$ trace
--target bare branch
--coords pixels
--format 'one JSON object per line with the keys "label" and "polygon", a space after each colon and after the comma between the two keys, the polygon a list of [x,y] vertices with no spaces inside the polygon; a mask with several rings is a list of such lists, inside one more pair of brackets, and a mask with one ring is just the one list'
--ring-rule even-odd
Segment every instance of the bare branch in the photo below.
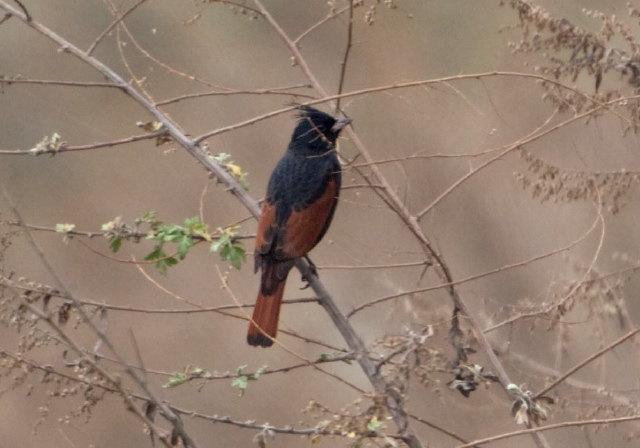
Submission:
{"label": "bare branch", "polygon": [[[352,9],[352,5],[350,5],[335,11],[331,11],[325,18],[317,22],[317,23],[310,27],[292,41],[297,47],[300,42],[314,31],[323,25],[327,22],[341,15],[348,10]],[[355,0],[360,2],[363,0]]]}
{"label": "bare branch", "polygon": [[162,106],[179,102],[184,100],[214,96],[243,95],[263,95],[267,94],[293,96],[312,99],[313,97],[309,95],[298,93],[290,92],[290,90],[311,87],[307,84],[297,84],[299,85],[271,88],[267,88],[251,90],[230,90],[207,92],[185,95],[165,100],[159,101],[154,104],[157,106]]}
{"label": "bare branch", "polygon": [[66,152],[81,151],[97,149],[122,145],[144,140],[155,139],[164,135],[166,131],[162,130],[157,132],[136,136],[129,137],[118,140],[85,145],[71,146],[63,144],[55,148],[34,148],[27,150],[0,150],[0,155],[29,155],[54,154]]}
{"label": "bare branch", "polygon": [[540,397],[545,395],[554,388],[576,372],[593,361],[634,336],[640,332],[640,328],[636,328],[600,350],[578,363],[541,390],[536,393],[534,397]]}
{"label": "bare branch", "polygon": [[[322,98],[302,103],[304,105],[312,106],[340,99],[367,95],[372,93],[398,89],[403,89],[416,87],[449,83],[455,81],[499,77],[512,77],[536,80],[547,82],[585,97],[590,101],[626,121],[640,126],[640,122],[633,121],[626,117],[622,116],[608,107],[609,104],[623,103],[627,100],[638,99],[640,95],[635,95],[618,99],[609,103],[602,103],[583,93],[558,81],[541,75],[515,72],[496,72],[491,72],[451,76],[434,79],[404,82],[358,90],[340,94],[332,95],[321,92]],[[294,107],[288,107],[261,115],[248,120],[204,133],[195,139],[196,144],[206,139],[247,126],[266,119],[291,111]],[[376,161],[372,157],[363,164],[367,166],[376,165]],[[359,150],[360,148],[350,135],[349,137]],[[496,149],[483,152],[483,153],[494,152]],[[351,133],[351,128],[347,127],[346,131]],[[312,85],[316,90],[318,86]]]}
{"label": "bare branch", "polygon": [[596,425],[609,425],[640,420],[640,415],[630,415],[632,416],[617,417],[602,419],[582,420],[565,422],[526,429],[475,440],[466,444],[457,446],[454,448],[471,448],[476,446],[510,438],[539,433],[562,428],[573,427],[582,427]]}
{"label": "bare branch", "polygon": [[147,0],[140,0],[133,5],[126,11],[122,15],[118,14],[118,16],[96,39],[89,47],[86,52],[89,57],[102,40],[120,23],[129,15],[133,12]]}
{"label": "bare branch", "polygon": [[8,85],[15,84],[29,84],[50,85],[57,86],[80,87],[88,87],[117,88],[121,87],[113,83],[95,82],[71,81],[45,80],[33,79],[27,79],[19,77],[12,77],[0,76],[0,84],[4,84]]}
{"label": "bare branch", "polygon": [[[343,90],[346,77],[347,66],[349,59],[349,55],[351,50],[353,37],[353,20],[354,22],[353,12],[355,5],[355,0],[349,0],[349,10],[347,28],[347,35],[345,52],[341,64],[340,71],[340,75],[337,92],[341,94]],[[340,110],[340,98],[338,98],[336,102],[336,111]]]}

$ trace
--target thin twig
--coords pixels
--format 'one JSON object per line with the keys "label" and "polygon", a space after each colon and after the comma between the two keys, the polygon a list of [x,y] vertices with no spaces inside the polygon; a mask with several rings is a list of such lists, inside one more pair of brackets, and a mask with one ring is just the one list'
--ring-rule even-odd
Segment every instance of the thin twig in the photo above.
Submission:
{"label": "thin twig", "polygon": [[21,9],[24,14],[26,22],[27,21],[31,21],[32,19],[32,17],[29,12],[21,1],[22,0],[13,0]]}
{"label": "thin twig", "polygon": [[[343,91],[346,78],[347,65],[349,61],[349,57],[352,46],[353,35],[354,17],[353,19],[354,2],[355,0],[349,0],[349,9],[347,29],[347,35],[345,51],[341,64],[340,71],[340,76],[337,91],[340,95]],[[340,98],[338,98],[336,102],[336,111],[340,111]]]}
{"label": "thin twig", "polygon": [[379,269],[400,268],[420,266],[428,265],[428,261],[424,260],[423,261],[403,263],[388,264],[376,265],[336,265],[316,266],[318,270],[362,270]]}
{"label": "thin twig", "polygon": [[[53,227],[35,225],[22,223],[12,220],[0,219],[0,224],[4,224],[24,228],[31,230],[58,233],[62,235],[77,236],[84,236],[89,238],[102,237],[106,236],[107,232],[99,231],[92,232],[86,231],[69,230],[62,233],[57,229]],[[128,238],[135,240],[142,240],[152,235],[152,233],[144,232],[135,232],[128,235]],[[190,238],[196,241],[206,241],[219,239],[221,237],[214,235],[209,235],[208,239],[206,239],[202,236],[198,235],[190,235]],[[248,235],[240,235],[234,236],[234,239],[242,240],[255,238],[255,234],[250,234]],[[124,262],[131,262],[127,260],[120,260]],[[140,263],[144,265],[148,263]]]}
{"label": "thin twig", "polygon": [[72,146],[62,145],[57,148],[44,149],[36,148],[25,150],[0,150],[0,155],[29,155],[56,154],[66,152],[91,150],[128,144],[134,142],[158,138],[164,135],[166,131],[162,130],[153,133],[129,137],[117,140],[92,144]]}
{"label": "thin twig", "polygon": [[[228,90],[230,91],[235,90],[218,85],[197,77],[191,74],[186,73],[172,67],[168,64],[159,59],[154,56],[143,47],[129,30],[125,23],[121,23],[121,26],[117,28],[118,33],[122,30],[128,37],[135,48],[145,57],[158,65],[164,69],[169,73],[171,73],[183,78],[205,85],[211,88],[215,88],[221,90]],[[111,3],[114,10],[115,10],[115,5]],[[118,35],[118,39],[120,39],[119,34]]]}
{"label": "thin twig", "polygon": [[47,85],[58,86],[81,87],[86,87],[115,88],[119,88],[121,87],[113,83],[97,82],[71,81],[45,80],[39,79],[33,79],[13,78],[0,76],[0,84],[5,84],[9,85],[14,84],[32,84]]}
{"label": "thin twig", "polygon": [[[289,426],[279,427],[257,423],[245,420],[235,420],[228,416],[207,415],[187,409],[183,409],[172,406],[172,411],[187,416],[210,422],[227,424],[247,429],[262,430],[266,427],[274,433],[307,436],[312,435],[335,436],[349,438],[349,434],[343,431],[324,430],[317,428],[293,428]],[[107,392],[118,393],[118,389],[101,383],[92,382],[84,378],[71,376],[47,366],[43,366],[32,360],[25,359],[23,355],[19,355],[0,349],[0,357],[6,357],[23,366],[38,370],[46,374],[52,374],[69,381],[93,388],[98,388]],[[149,398],[131,391],[127,391],[129,397],[147,403],[151,402]],[[401,437],[396,435],[367,433],[364,437],[371,438],[383,438],[388,437],[396,439]],[[236,374],[217,378],[193,378],[198,380],[217,379],[231,379],[240,376]],[[347,356],[343,358],[317,361],[317,363],[325,363],[348,360]],[[276,370],[281,373],[293,368],[303,367],[307,365],[295,365]],[[262,375],[275,372],[264,371]],[[152,428],[158,429],[151,421]],[[436,425],[434,429],[440,429]],[[246,375],[250,373],[242,373]]]}
{"label": "thin twig", "polygon": [[[1,26],[4,22],[9,20],[12,16],[12,14],[8,12],[7,11],[1,19],[0,17],[0,24]],[[2,81],[2,77],[0,77],[0,82]]]}
{"label": "thin twig", "polygon": [[[526,266],[534,262],[546,259],[550,257],[567,251],[586,239],[595,229],[601,220],[600,215],[597,215],[590,227],[577,239],[562,247],[530,258],[525,260],[503,266],[458,280],[446,283],[400,292],[373,300],[353,308],[347,315],[348,319],[352,317],[356,314],[365,309],[387,301],[410,295],[429,292],[473,281],[490,276],[516,268]],[[515,320],[515,318],[509,320],[485,329],[483,332],[487,333]],[[535,314],[540,314],[543,312],[538,310]],[[518,318],[524,317],[519,314]]]}
{"label": "thin twig", "polygon": [[371,163],[359,163],[346,166],[343,171],[353,168],[360,168],[374,165],[378,165],[401,162],[406,162],[418,159],[456,159],[477,158],[498,151],[500,148],[494,148],[475,153],[455,154],[445,154],[441,153],[435,154],[415,154],[407,156],[378,160]]}
{"label": "thin twig", "polygon": [[588,281],[591,272],[594,267],[604,242],[605,234],[605,222],[602,213],[603,204],[599,203],[597,210],[597,216],[591,228],[577,242],[583,239],[596,228],[597,224],[601,223],[601,229],[598,244],[589,266],[585,271],[582,277],[570,290],[563,298],[551,304],[544,308],[531,313],[523,313],[505,320],[488,328],[484,332],[486,333],[521,319],[535,317],[545,314],[547,314],[561,306],[577,291],[584,282]]}
{"label": "thin twig", "polygon": [[540,397],[546,394],[569,377],[582,368],[601,356],[634,336],[640,332],[640,328],[636,328],[600,350],[594,353],[568,370],[553,381],[551,383],[535,394],[534,398]]}
{"label": "thin twig", "polygon": [[208,92],[199,93],[184,95],[156,102],[156,106],[164,106],[170,104],[177,103],[184,100],[214,96],[243,95],[262,95],[266,94],[285,95],[290,96],[294,95],[298,97],[313,99],[311,95],[289,92],[293,89],[309,88],[309,84],[298,84],[298,85],[276,88],[266,88],[251,90],[231,90]]}
{"label": "thin twig", "polygon": [[132,6],[125,12],[117,17],[96,39],[89,47],[86,52],[87,55],[90,56],[99,44],[111,31],[129,15],[133,12],[147,0],[140,0]]}
{"label": "thin twig", "polygon": [[[281,340],[272,338],[272,341],[279,347],[299,360],[306,363],[314,369],[338,381],[360,393],[365,393],[362,389],[338,375],[330,372],[318,366],[312,361],[307,359],[289,347]],[[216,271],[224,289],[236,304],[239,304],[239,301],[229,286],[225,277],[220,270],[218,265],[216,265]],[[246,319],[261,330],[260,326],[255,322],[245,310],[242,307],[240,310]]]}
{"label": "thin twig", "polygon": [[[557,80],[536,74],[517,72],[493,71],[481,73],[457,75],[425,80],[409,81],[362,89],[335,95],[328,95],[325,91],[320,99],[307,102],[302,104],[312,106],[333,101],[342,98],[365,96],[377,92],[441,84],[472,79],[480,80],[484,78],[501,77],[512,77],[535,80],[553,84],[561,88],[574,93],[585,99],[596,106],[600,106],[619,118],[635,126],[640,126],[640,122],[625,117],[608,107],[608,106],[640,98],[640,95],[630,95],[605,103]],[[198,143],[208,138],[246,126],[289,111],[295,108],[285,108],[236,124],[210,131],[197,137],[194,141]],[[375,160],[371,159],[365,162],[373,165]],[[347,132],[352,128],[348,127]],[[314,89],[318,87],[314,84]]]}
{"label": "thin twig", "polygon": [[477,439],[464,445],[459,445],[454,448],[469,448],[510,438],[534,434],[557,429],[572,427],[582,427],[594,425],[603,426],[614,424],[640,420],[640,415],[630,415],[632,416],[615,417],[611,418],[573,421],[564,422],[516,431],[497,435],[481,439]]}
{"label": "thin twig", "polygon": [[352,6],[347,6],[335,11],[331,12],[323,19],[319,21],[310,27],[293,40],[293,43],[297,46],[300,42],[314,31],[323,25],[327,22],[341,15],[345,12],[349,10]]}

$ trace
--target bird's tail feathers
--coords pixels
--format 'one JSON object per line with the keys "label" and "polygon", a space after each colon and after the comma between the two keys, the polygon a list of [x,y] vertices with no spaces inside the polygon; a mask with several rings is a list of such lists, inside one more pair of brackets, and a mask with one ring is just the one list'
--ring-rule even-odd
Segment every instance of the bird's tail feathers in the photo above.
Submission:
{"label": "bird's tail feathers", "polygon": [[277,334],[280,310],[286,282],[286,275],[292,266],[290,266],[282,273],[284,266],[274,263],[263,267],[261,287],[257,298],[247,336],[247,341],[249,345],[267,347],[271,346]]}
{"label": "bird's tail feathers", "polygon": [[258,295],[252,318],[247,335],[247,341],[249,345],[255,346],[270,347],[277,334],[280,310],[285,284],[283,280],[276,288],[271,296],[264,296],[261,291]]}

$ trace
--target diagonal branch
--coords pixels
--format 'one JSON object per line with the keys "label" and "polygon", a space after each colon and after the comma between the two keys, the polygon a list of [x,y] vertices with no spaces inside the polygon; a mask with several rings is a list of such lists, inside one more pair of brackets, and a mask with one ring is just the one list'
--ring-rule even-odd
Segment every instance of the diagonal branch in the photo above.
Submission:
{"label": "diagonal branch", "polygon": [[600,350],[598,352],[594,353],[573,367],[557,378],[551,383],[535,394],[536,398],[543,396],[558,385],[565,381],[569,377],[588,364],[627,340],[633,337],[640,332],[640,328],[636,328]]}
{"label": "diagonal branch", "polygon": [[[155,107],[153,103],[110,68],[101,62],[40,23],[28,20],[25,15],[5,2],[0,0],[0,8],[20,19],[28,26],[61,46],[61,52],[70,54],[91,66],[112,82],[157,120],[164,124],[167,134],[207,168],[256,218],[260,212],[257,201],[242,189],[231,176],[192,139],[187,136],[182,129],[167,116]],[[411,448],[421,448],[422,444],[410,428],[407,415],[403,407],[403,399],[400,392],[390,387],[384,380],[367,354],[364,346],[344,315],[340,312],[326,289],[316,275],[312,274],[308,263],[301,259],[295,264],[309,282],[317,296],[322,298],[321,302],[343,335],[377,393],[382,394],[386,397],[390,413],[393,417],[403,439]],[[128,373],[147,391],[146,383],[131,371]],[[173,415],[172,410],[162,403],[158,403],[168,415]],[[317,90],[320,85],[314,76],[311,81]],[[260,2],[256,1],[260,9],[266,11]],[[299,62],[306,65],[302,57]],[[267,14],[268,20],[272,21],[271,16]],[[319,90],[324,95],[324,90]]]}
{"label": "diagonal branch", "polygon": [[[478,339],[479,344],[499,377],[506,393],[510,394],[505,387],[512,382],[504,367],[494,352],[490,343],[483,333],[481,327],[455,288],[453,276],[443,258],[435,249],[421,228],[419,222],[419,217],[411,213],[378,166],[374,164],[374,159],[352,127],[347,127],[346,134],[370,168],[381,188],[373,190],[398,216],[416,238],[429,262],[433,266],[441,282],[449,285],[446,289],[454,305],[453,321],[457,322],[460,316],[464,317]],[[422,447],[422,444],[409,425],[401,394],[389,386],[366,356],[365,348],[348,322],[347,318],[341,313],[326,291],[318,295],[320,302],[338,327],[352,350],[354,350],[361,367],[378,393],[384,393],[389,410],[401,434],[405,434],[405,442],[412,448]],[[260,0],[253,0],[262,15],[278,34],[290,50],[297,64],[319,94],[325,98],[329,96],[312,71],[296,44],[286,33],[265,7]],[[538,447],[547,447],[548,443],[542,434],[533,433],[534,440]],[[306,268],[301,262],[296,265],[301,271]],[[311,282],[312,288],[315,282]]]}
{"label": "diagonal branch", "polygon": [[91,66],[109,80],[143,108],[158,121],[162,122],[166,128],[166,132],[179,144],[216,176],[219,181],[226,186],[228,191],[232,194],[255,216],[259,216],[260,210],[257,201],[244,191],[226,171],[223,167],[210,158],[204,150],[198,146],[194,140],[188,137],[184,131],[165,114],[159,110],[145,97],[118,74],[100,61],[72,44],[61,36],[38,22],[28,20],[24,14],[4,1],[0,1],[0,8],[20,19],[28,26],[56,43],[60,46],[60,52],[70,54]]}
{"label": "diagonal branch", "polygon": [[[318,278],[312,275],[309,265],[303,260],[299,260],[295,265],[309,281],[309,283],[320,299],[320,303],[331,318],[352,351],[360,366],[377,393],[384,396],[389,411],[399,431],[404,437],[405,442],[412,448],[421,448],[423,444],[411,428],[404,406],[404,401],[401,393],[386,382],[373,362],[368,356],[364,345],[345,316],[339,309],[329,293],[320,282]],[[305,59],[295,44],[288,36],[263,5],[260,0],[253,0],[257,7],[263,16],[276,31],[287,45],[304,73],[318,93],[324,97],[328,96],[326,91],[314,75]],[[359,150],[368,156],[367,162],[374,162],[353,130],[348,126],[347,131],[349,136],[357,145]],[[372,166],[373,171],[378,171],[377,176],[383,185],[386,193],[394,195],[392,188],[378,170],[376,166]],[[396,195],[397,203],[401,203],[400,199]]]}

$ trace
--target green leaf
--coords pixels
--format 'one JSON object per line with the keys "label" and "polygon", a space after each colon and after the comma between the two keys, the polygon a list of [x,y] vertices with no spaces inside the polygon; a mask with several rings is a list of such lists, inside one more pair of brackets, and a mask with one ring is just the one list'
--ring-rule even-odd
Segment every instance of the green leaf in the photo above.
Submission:
{"label": "green leaf", "polygon": [[242,171],[241,167],[232,162],[223,165],[228,173],[235,179],[246,192],[250,188],[248,183],[247,178],[248,173]]}
{"label": "green leaf", "polygon": [[164,253],[162,245],[161,246],[160,244],[155,246],[153,251],[148,254],[145,258],[146,261],[150,261],[155,260],[166,257],[166,254]]}
{"label": "green leaf", "polygon": [[194,226],[201,224],[200,222],[200,218],[197,216],[195,217],[185,219],[185,226],[188,230],[189,229]]}
{"label": "green leaf", "polygon": [[66,223],[62,224],[58,223],[60,224],[56,224],[55,230],[59,233],[67,233],[74,229],[75,228],[75,224]]}
{"label": "green leaf", "polygon": [[141,128],[148,133],[154,133],[159,131],[163,129],[165,125],[161,122],[157,121],[150,121],[148,122],[137,122],[136,125]]}
{"label": "green leaf", "polygon": [[185,226],[188,233],[192,235],[196,235],[202,237],[207,240],[210,240],[210,237],[208,233],[209,227],[208,225],[201,222],[199,217],[194,217],[185,220]]}
{"label": "green leaf", "polygon": [[157,261],[156,263],[156,267],[160,273],[160,274],[165,275],[166,275],[167,271],[168,268],[178,263],[178,259],[177,261],[174,257],[169,257]]}
{"label": "green leaf", "polygon": [[185,230],[181,226],[173,225],[167,225],[158,228],[155,235],[150,236],[151,239],[156,239],[163,242],[178,242],[186,234]]}
{"label": "green leaf", "polygon": [[217,252],[223,247],[229,244],[230,238],[229,236],[225,235],[223,235],[219,240],[211,244],[210,249],[213,252]]}
{"label": "green leaf", "polygon": [[[156,261],[155,265],[161,274],[166,274],[168,268],[176,264],[187,256],[190,247],[195,245],[194,236],[196,235],[206,240],[211,240],[208,231],[208,225],[202,223],[199,217],[185,218],[185,226],[164,223],[156,218],[156,212],[147,212],[141,217],[135,219],[135,230],[120,222],[119,218],[102,226],[110,242],[109,247],[115,253],[121,248],[123,241],[135,237],[136,241],[140,238],[134,232],[138,232],[140,227],[148,227],[146,239],[158,241],[151,252],[145,257],[145,261]],[[163,247],[166,243],[176,244],[176,248],[171,247],[171,251],[176,250],[177,257],[167,255]],[[69,225],[59,224],[59,231],[65,231]],[[239,264],[237,259],[234,264]],[[67,232],[73,227],[69,227]]]}
{"label": "green leaf", "polygon": [[117,253],[119,250],[122,244],[123,239],[119,237],[115,237],[110,241],[109,246],[113,253]]}
{"label": "green leaf", "polygon": [[244,376],[235,377],[232,381],[232,387],[237,387],[239,390],[239,396],[244,396],[245,391],[248,386],[248,381],[249,381],[248,377]]}
{"label": "green leaf", "polygon": [[242,262],[244,262],[246,258],[244,249],[238,246],[232,246],[229,255],[229,259],[233,267],[237,270],[241,269]]}
{"label": "green leaf", "polygon": [[163,387],[167,388],[171,388],[176,387],[182,384],[186,381],[186,376],[182,373],[177,373],[175,374],[169,378],[169,380]]}
{"label": "green leaf", "polygon": [[164,252],[162,243],[155,246],[153,251],[148,254],[145,258],[146,261],[150,261],[157,260],[155,264],[156,269],[158,270],[161,275],[166,275],[168,268],[178,263],[178,261],[173,257],[168,257],[166,253]]}
{"label": "green leaf", "polygon": [[248,173],[242,171],[241,167],[232,161],[227,161],[231,156],[226,153],[221,153],[211,156],[214,160],[224,168],[240,185],[247,192],[249,185],[247,179]]}
{"label": "green leaf", "polygon": [[240,226],[232,226],[224,229],[220,229],[221,235],[218,240],[210,245],[210,250],[214,252],[219,252],[220,256],[223,261],[229,260],[233,267],[239,270],[246,257],[246,252],[242,247],[242,243],[234,238],[237,234]]}
{"label": "green leaf", "polygon": [[211,157],[218,163],[222,163],[226,160],[231,157],[231,155],[227,153],[219,153]]}
{"label": "green leaf", "polygon": [[151,220],[156,217],[156,212],[148,212],[140,218],[137,218],[134,220],[135,224],[147,223],[152,221]]}
{"label": "green leaf", "polygon": [[368,422],[367,427],[367,429],[372,432],[376,432],[379,428],[383,426],[383,423],[379,421],[377,417],[375,416]]}
{"label": "green leaf", "polygon": [[238,367],[236,372],[238,376],[232,380],[231,386],[239,389],[238,393],[240,397],[244,396],[249,383],[249,381],[254,381],[258,379],[266,370],[268,366],[265,365],[256,370],[256,372],[252,374],[243,374],[243,370],[247,367],[247,365],[243,365]]}
{"label": "green leaf", "polygon": [[183,236],[178,245],[178,253],[181,260],[182,260],[186,257],[188,250],[188,248],[194,245],[194,244],[190,237],[186,236]]}

